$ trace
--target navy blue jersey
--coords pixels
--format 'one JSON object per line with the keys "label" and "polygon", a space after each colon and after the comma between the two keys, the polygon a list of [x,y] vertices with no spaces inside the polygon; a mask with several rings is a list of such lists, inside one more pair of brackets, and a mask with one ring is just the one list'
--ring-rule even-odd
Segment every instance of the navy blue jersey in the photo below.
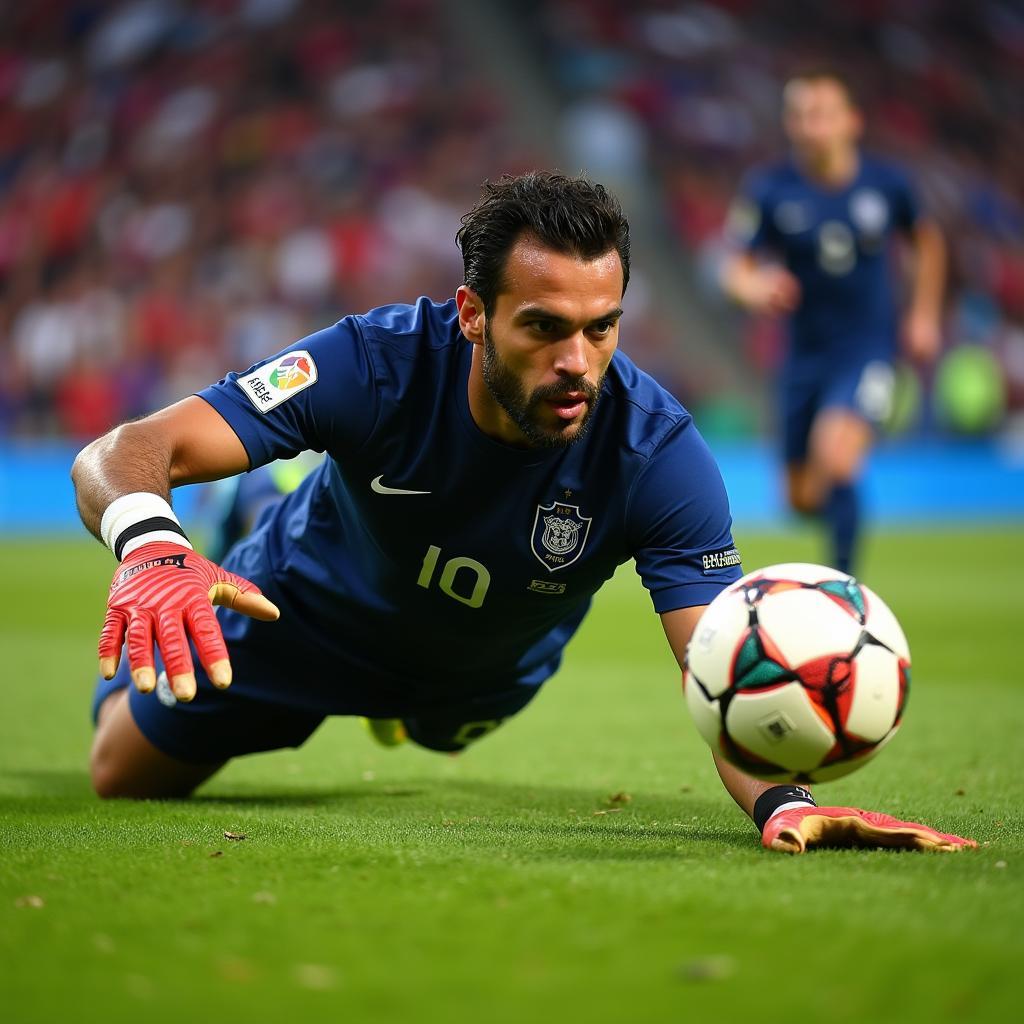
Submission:
{"label": "navy blue jersey", "polygon": [[274,629],[282,653],[296,662],[295,698],[309,706],[327,706],[341,666],[365,685],[452,695],[500,690],[504,685],[540,683],[553,672],[597,589],[631,556],[659,612],[707,603],[740,574],[725,489],[715,463],[687,413],[676,400],[620,353],[615,353],[586,437],[565,449],[519,449],[497,442],[480,431],[470,413],[467,390],[472,347],[459,330],[455,302],[418,301],[345,318],[242,374],[233,373],[200,393],[234,428],[255,467],[312,448],[328,456],[297,490],[271,509],[225,563],[258,584],[283,609],[281,622],[269,626],[220,611],[228,641],[243,645],[250,634]]}
{"label": "navy blue jersey", "polygon": [[791,357],[823,355],[830,360],[871,356],[890,358],[896,351],[897,308],[890,257],[890,245],[894,232],[910,230],[918,218],[917,205],[908,179],[896,167],[862,155],[857,174],[847,185],[833,189],[808,179],[791,160],[751,172],[729,218],[729,234],[747,249],[769,249],[777,253],[800,282],[803,299],[791,319]]}

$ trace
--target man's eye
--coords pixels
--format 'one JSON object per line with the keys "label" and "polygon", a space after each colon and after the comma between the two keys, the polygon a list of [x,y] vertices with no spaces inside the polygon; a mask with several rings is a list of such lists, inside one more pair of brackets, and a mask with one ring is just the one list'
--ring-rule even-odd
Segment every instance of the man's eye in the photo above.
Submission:
{"label": "man's eye", "polygon": [[593,333],[600,335],[604,335],[610,332],[614,325],[614,321],[608,320],[610,321],[602,321],[597,323],[592,326]]}
{"label": "man's eye", "polygon": [[537,320],[532,322],[533,329],[539,333],[544,334],[549,334],[554,333],[555,329],[554,321],[548,320]]}

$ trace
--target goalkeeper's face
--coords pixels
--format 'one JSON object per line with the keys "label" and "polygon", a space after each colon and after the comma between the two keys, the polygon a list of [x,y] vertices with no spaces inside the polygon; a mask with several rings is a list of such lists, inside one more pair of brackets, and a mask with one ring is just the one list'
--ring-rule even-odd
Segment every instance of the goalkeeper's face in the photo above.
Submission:
{"label": "goalkeeper's face", "polygon": [[549,249],[535,239],[522,238],[511,249],[493,310],[483,318],[482,377],[500,429],[496,433],[504,440],[533,447],[561,447],[574,443],[584,434],[593,416],[607,368],[617,346],[623,278],[620,259],[615,249],[589,260]]}

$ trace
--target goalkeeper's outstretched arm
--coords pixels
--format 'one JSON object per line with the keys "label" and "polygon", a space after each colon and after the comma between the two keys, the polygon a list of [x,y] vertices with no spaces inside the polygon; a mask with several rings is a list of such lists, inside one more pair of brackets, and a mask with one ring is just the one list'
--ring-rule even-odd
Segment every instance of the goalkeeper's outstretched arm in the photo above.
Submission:
{"label": "goalkeeper's outstretched arm", "polygon": [[[952,851],[977,845],[975,841],[940,832],[920,823],[899,820],[888,815],[849,807],[818,807],[809,790],[793,785],[778,785],[753,778],[714,754],[716,767],[726,789],[759,830],[763,846],[779,852],[801,853],[814,846],[839,847],[857,846]],[[661,616],[666,635],[681,670],[685,670],[686,647],[704,607],[671,610]]]}
{"label": "goalkeeper's outstretched arm", "polygon": [[177,485],[212,480],[234,475],[249,470],[249,460],[243,445],[226,421],[202,398],[191,396],[143,419],[122,424],[88,445],[77,456],[71,471],[79,512],[86,528],[100,540],[103,513],[115,499],[130,493],[151,493],[169,501],[171,488]]}
{"label": "goalkeeper's outstretched arm", "polygon": [[[722,782],[729,794],[744,812],[753,819],[755,804],[760,796],[766,791],[773,788],[772,784],[753,778],[715,755],[715,763]],[[674,610],[661,615],[661,620],[669,643],[681,671],[685,671],[685,657],[687,645],[705,606]]]}
{"label": "goalkeeper's outstretched arm", "polygon": [[110,548],[120,563],[112,581],[98,650],[101,675],[113,677],[126,641],[133,683],[142,692],[150,692],[156,684],[154,641],[159,646],[172,689],[179,700],[190,700],[197,690],[189,643],[191,639],[213,684],[224,688],[231,683],[231,668],[223,638],[210,604],[224,605],[255,618],[273,621],[279,612],[252,583],[215,565],[194,551],[169,502],[172,486],[221,478],[247,470],[250,463],[243,445],[227,422],[205,401],[193,396],[139,421],[124,424],[87,446],[76,458],[72,472],[79,511],[86,528]]}

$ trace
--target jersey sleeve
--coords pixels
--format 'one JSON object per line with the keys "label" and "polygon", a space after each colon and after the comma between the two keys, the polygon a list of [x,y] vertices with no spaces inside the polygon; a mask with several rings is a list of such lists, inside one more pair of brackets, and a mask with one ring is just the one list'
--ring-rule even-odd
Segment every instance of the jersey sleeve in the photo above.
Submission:
{"label": "jersey sleeve", "polygon": [[658,613],[706,604],[742,575],[740,558],[731,535],[731,518],[726,490],[716,463],[693,423],[687,419],[678,424],[660,445],[635,479],[626,509],[627,531],[633,542],[637,569]]}
{"label": "jersey sleeve", "polygon": [[908,175],[898,168],[892,168],[891,172],[890,189],[890,200],[892,208],[893,225],[898,229],[904,231],[909,231],[915,226],[921,214],[920,207],[914,187]]}
{"label": "jersey sleeve", "polygon": [[333,326],[310,335],[240,374],[233,372],[197,394],[220,413],[239,437],[249,456],[251,469],[281,458],[290,458],[305,450],[328,451],[337,454],[358,449],[370,435],[377,417],[379,396],[365,341],[354,317],[347,317]]}
{"label": "jersey sleeve", "polygon": [[770,184],[764,174],[756,173],[747,176],[728,210],[724,231],[726,242],[733,248],[749,251],[775,247],[779,243],[771,218],[770,195]]}

